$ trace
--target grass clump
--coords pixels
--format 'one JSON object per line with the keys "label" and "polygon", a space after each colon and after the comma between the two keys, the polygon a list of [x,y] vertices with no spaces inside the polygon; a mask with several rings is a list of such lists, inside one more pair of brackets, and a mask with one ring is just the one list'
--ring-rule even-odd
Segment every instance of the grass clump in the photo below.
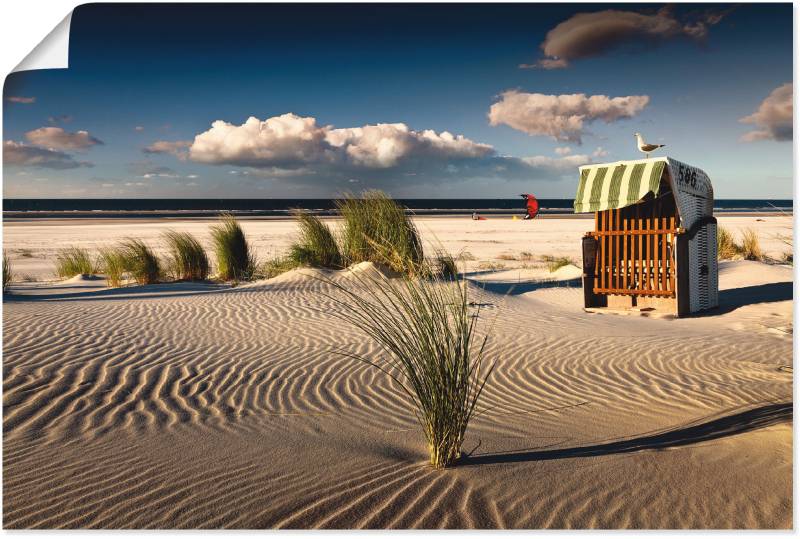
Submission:
{"label": "grass clump", "polygon": [[138,284],[143,285],[157,283],[161,276],[161,266],[158,258],[149,247],[149,246],[142,241],[137,239],[127,239],[120,243],[120,250],[123,267]]}
{"label": "grass clump", "polygon": [[727,259],[732,259],[739,255],[740,249],[736,243],[732,234],[727,228],[719,227],[717,231],[717,251],[718,259],[724,260]]}
{"label": "grass clump", "polygon": [[212,227],[211,231],[219,278],[228,281],[250,280],[255,270],[256,262],[243,231],[235,217],[231,214],[225,213],[220,216],[220,223]]}
{"label": "grass clump", "polygon": [[295,213],[300,231],[299,238],[291,245],[288,257],[297,266],[310,266],[328,268],[342,268],[343,260],[336,239],[328,226],[316,216],[307,212],[297,211]]}
{"label": "grass clump", "polygon": [[367,272],[354,276],[343,283],[326,280],[337,290],[329,296],[336,304],[333,314],[362,330],[379,344],[386,355],[367,354],[351,356],[377,368],[392,378],[409,398],[428,445],[431,466],[441,469],[453,465],[460,457],[465,433],[494,364],[488,365],[485,355],[488,334],[481,338],[476,333],[479,309],[471,306],[466,282],[439,278],[419,279],[408,275],[407,270],[401,278],[390,279],[380,272]]}
{"label": "grass clump", "polygon": [[123,276],[126,270],[126,260],[125,255],[121,249],[113,248],[107,248],[100,251],[99,260],[100,269],[105,276],[108,287],[118,287],[122,286]]}
{"label": "grass clump", "polygon": [[717,231],[717,255],[720,260],[741,258],[746,260],[761,261],[765,261],[765,255],[762,249],[757,232],[751,228],[746,228],[741,231],[741,243],[736,242],[731,232],[725,228],[719,227]]}
{"label": "grass clump", "polygon": [[741,256],[746,260],[762,261],[764,258],[764,253],[761,247],[759,238],[756,231],[750,227],[741,231],[742,241],[739,247]]}
{"label": "grass clump", "polygon": [[383,264],[395,271],[418,272],[424,263],[422,244],[417,230],[404,208],[381,191],[365,191],[360,198],[348,196],[337,202],[337,207],[344,220],[341,238],[341,252],[346,263],[350,264],[367,261]]}
{"label": "grass clump", "polygon": [[254,276],[260,278],[269,279],[296,268],[299,266],[295,260],[287,256],[288,257],[275,257],[267,260],[259,267]]}
{"label": "grass clump", "polygon": [[435,262],[435,271],[438,276],[445,280],[457,280],[459,277],[459,272],[457,263],[454,257],[448,253],[440,250],[436,253]]}
{"label": "grass clump", "polygon": [[96,273],[97,269],[96,265],[88,251],[88,250],[74,246],[65,249],[61,249],[56,256],[56,274],[61,279],[65,279],[73,277],[77,275],[91,275]]}
{"label": "grass clump", "polygon": [[572,264],[572,260],[568,257],[557,257],[550,255],[542,255],[542,261],[547,265],[548,271],[552,273],[563,267],[567,265]]}
{"label": "grass clump", "polygon": [[169,252],[168,257],[168,271],[175,280],[194,281],[202,281],[207,279],[210,268],[209,260],[204,249],[198,240],[189,233],[170,230],[163,234]]}
{"label": "grass clump", "polygon": [[2,269],[3,278],[2,283],[2,291],[5,293],[13,278],[13,272],[9,256],[3,250]]}

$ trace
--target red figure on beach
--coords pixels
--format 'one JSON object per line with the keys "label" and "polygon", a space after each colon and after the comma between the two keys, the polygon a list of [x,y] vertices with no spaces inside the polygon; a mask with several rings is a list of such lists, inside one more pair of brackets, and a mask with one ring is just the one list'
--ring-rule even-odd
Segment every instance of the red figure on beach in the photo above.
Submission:
{"label": "red figure on beach", "polygon": [[520,196],[526,199],[527,212],[524,219],[534,219],[538,215],[539,209],[539,205],[538,201],[534,195],[530,194],[521,194]]}

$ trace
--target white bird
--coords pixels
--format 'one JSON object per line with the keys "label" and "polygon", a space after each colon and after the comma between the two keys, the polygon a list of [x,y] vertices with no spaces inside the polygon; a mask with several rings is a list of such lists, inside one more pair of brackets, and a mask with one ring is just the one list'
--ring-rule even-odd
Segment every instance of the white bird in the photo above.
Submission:
{"label": "white bird", "polygon": [[640,133],[635,133],[634,135],[637,139],[638,147],[639,151],[645,153],[647,158],[649,158],[649,153],[660,148],[666,146],[663,144],[647,144]]}

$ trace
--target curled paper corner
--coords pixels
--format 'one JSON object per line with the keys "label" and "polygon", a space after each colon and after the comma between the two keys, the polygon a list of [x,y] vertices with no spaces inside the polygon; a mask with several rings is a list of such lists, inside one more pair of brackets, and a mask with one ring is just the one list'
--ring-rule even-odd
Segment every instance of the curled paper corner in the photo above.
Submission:
{"label": "curled paper corner", "polygon": [[12,73],[22,71],[45,69],[68,69],[70,25],[73,12],[71,12],[12,70]]}

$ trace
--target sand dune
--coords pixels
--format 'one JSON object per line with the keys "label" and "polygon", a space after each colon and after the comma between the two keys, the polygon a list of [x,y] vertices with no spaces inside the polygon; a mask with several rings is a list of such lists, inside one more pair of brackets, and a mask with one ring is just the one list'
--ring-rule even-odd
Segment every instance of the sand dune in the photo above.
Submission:
{"label": "sand dune", "polygon": [[470,454],[458,468],[436,472],[427,467],[424,441],[404,398],[388,377],[337,352],[374,352],[375,345],[331,315],[332,303],[321,293],[331,286],[299,272],[238,287],[185,283],[107,290],[101,282],[76,280],[56,285],[21,284],[4,305],[4,523],[7,528],[85,527],[450,528],[712,528],[791,527],[792,346],[791,290],[762,288],[792,281],[792,269],[747,262],[723,263],[720,274],[723,306],[716,315],[675,321],[583,313],[578,287],[539,287],[518,279],[513,290],[503,289],[513,277],[482,274],[469,284],[487,322],[497,317],[489,352],[498,364],[484,395],[487,409],[469,428],[465,448]]}

